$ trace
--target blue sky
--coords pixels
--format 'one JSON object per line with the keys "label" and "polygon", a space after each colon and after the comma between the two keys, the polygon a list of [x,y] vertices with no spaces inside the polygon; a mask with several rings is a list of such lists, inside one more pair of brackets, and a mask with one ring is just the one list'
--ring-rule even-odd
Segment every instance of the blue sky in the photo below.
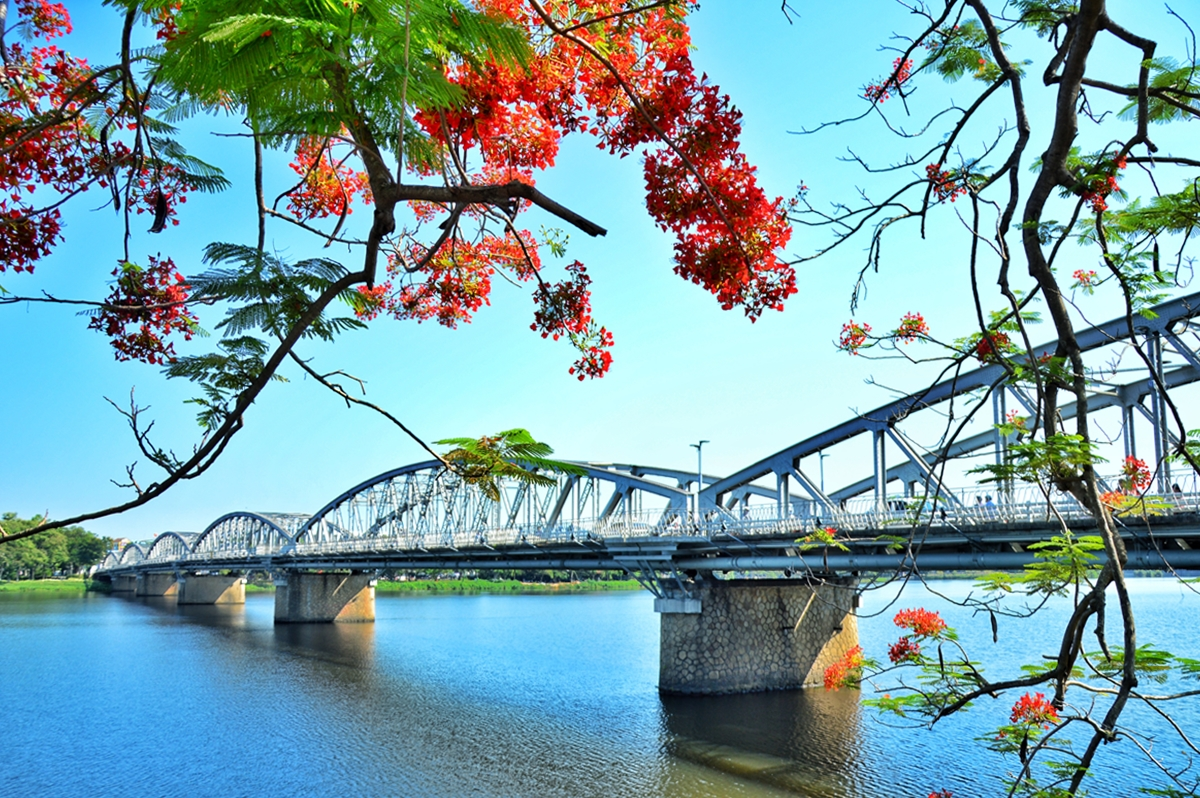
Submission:
{"label": "blue sky", "polygon": [[[341,369],[367,380],[368,398],[387,407],[427,440],[526,427],[565,458],[695,467],[694,441],[706,438],[705,471],[727,473],[893,397],[868,379],[905,390],[917,389],[927,371],[838,353],[835,346],[865,242],[799,268],[799,291],[782,314],[768,313],[754,325],[671,273],[671,240],[646,217],[639,160],[608,157],[586,139],[567,139],[556,167],[538,179],[541,190],[610,230],[599,240],[572,232],[568,257],[583,260],[593,277],[595,316],[616,334],[613,372],[602,380],[580,383],[567,374],[572,352],[529,331],[533,306],[526,289],[496,283],[491,307],[457,330],[383,320],[330,346],[305,346],[299,351],[323,371]],[[858,167],[837,160],[850,148],[873,161],[895,161],[902,151],[876,124],[838,127],[810,137],[788,133],[864,109],[860,87],[888,71],[894,56],[877,48],[911,22],[896,4],[799,3],[800,17],[789,25],[775,2],[710,2],[692,17],[696,64],[745,112],[743,145],[770,195],[789,195],[804,181],[815,204],[853,200],[857,185],[870,185]],[[137,456],[128,428],[103,397],[125,403],[132,388],[155,420],[158,445],[186,452],[197,435],[189,385],[166,381],[154,366],[114,362],[107,342],[68,308],[33,305],[0,308],[0,368],[6,376],[2,413],[6,447],[0,466],[0,510],[65,516],[119,502],[128,494],[111,484]],[[97,533],[142,539],[166,530],[195,531],[232,510],[312,512],[346,488],[383,470],[426,458],[414,443],[366,410],[350,409],[294,369],[287,369],[288,383],[271,387],[247,415],[247,425],[209,473],[138,510],[86,525]],[[927,241],[905,232],[890,241],[888,266],[872,280],[860,317],[885,330],[908,311],[922,311],[935,332],[950,338],[970,332],[969,285],[959,255],[965,236],[952,208],[942,209]],[[206,119],[186,139],[195,154],[224,166],[235,186],[221,196],[190,198],[180,225],[158,236],[135,234],[134,257],[160,251],[173,256],[186,274],[200,271],[199,250],[209,241],[253,242],[255,221],[249,181],[250,150],[242,140],[216,137],[206,130],[236,131],[236,120]],[[5,273],[0,283],[12,292],[95,298],[107,293],[106,280],[120,252],[120,227],[111,210],[87,211],[99,195],[76,203],[67,218],[66,240],[32,277]],[[71,3],[77,30],[68,47],[98,63],[110,61],[119,23],[112,10]],[[862,476],[870,461],[851,448],[826,463],[830,487]],[[270,230],[271,246],[294,258],[314,253],[313,245],[281,226]],[[1147,24],[1163,34],[1163,49],[1182,54],[1182,37],[1156,8]],[[913,129],[921,112],[946,99],[941,82],[929,79],[914,103]],[[808,254],[825,239],[800,229],[792,238],[791,255]],[[1115,306],[1096,299],[1094,322],[1110,317]],[[178,346],[181,352],[208,351],[214,339]],[[980,125],[965,146],[974,146],[995,131]],[[1174,6],[1187,17],[1200,4],[1191,0]],[[1113,2],[1114,15],[1146,5]],[[146,484],[156,478],[146,462],[137,471]],[[323,253],[353,263],[356,256],[334,249]],[[1113,68],[1136,56],[1114,50]],[[526,226],[557,225],[531,213]],[[370,214],[360,209],[350,221],[366,225]],[[1030,80],[1030,96],[1046,97]]]}

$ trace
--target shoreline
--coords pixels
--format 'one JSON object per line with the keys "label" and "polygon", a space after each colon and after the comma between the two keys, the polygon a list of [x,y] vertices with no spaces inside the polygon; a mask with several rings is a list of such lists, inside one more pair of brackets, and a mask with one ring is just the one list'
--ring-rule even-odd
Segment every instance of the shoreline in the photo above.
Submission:
{"label": "shoreline", "polygon": [[[509,594],[532,593],[542,594],[638,590],[642,586],[635,580],[585,580],[577,582],[560,582],[548,583],[505,580],[458,579],[454,580],[433,580],[379,581],[376,586],[377,593],[394,594],[400,593],[413,594]],[[0,582],[0,593],[63,593],[82,594],[88,592],[109,592],[107,584],[77,577],[62,579],[39,579],[6,581]],[[274,584],[247,583],[246,593],[274,593]]]}

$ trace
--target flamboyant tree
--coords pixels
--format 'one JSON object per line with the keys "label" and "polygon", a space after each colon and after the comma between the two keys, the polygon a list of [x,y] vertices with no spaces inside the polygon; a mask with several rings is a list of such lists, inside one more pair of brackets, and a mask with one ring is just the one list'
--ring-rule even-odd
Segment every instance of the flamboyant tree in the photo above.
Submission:
{"label": "flamboyant tree", "polygon": [[[852,355],[880,355],[943,363],[942,379],[982,364],[1000,364],[1004,373],[987,392],[955,407],[934,450],[948,451],[993,392],[1017,388],[1029,401],[1029,408],[1013,414],[997,430],[1011,441],[1004,461],[976,470],[1000,487],[1019,481],[1040,487],[1048,502],[1066,493],[1091,512],[1094,534],[1081,535],[1063,523],[1060,534],[1035,546],[1039,561],[1024,574],[988,576],[969,606],[987,615],[1012,611],[1002,598],[1014,591],[1037,597],[1070,596],[1074,606],[1057,650],[1022,671],[996,678],[982,671],[936,614],[913,608],[894,618],[905,631],[881,665],[854,651],[826,674],[830,688],[871,676],[881,687],[880,709],[933,723],[985,697],[1011,696],[1010,722],[997,729],[988,746],[1014,756],[1007,794],[1047,796],[1080,794],[1099,751],[1119,740],[1124,753],[1143,744],[1123,713],[1134,703],[1164,714],[1171,701],[1194,693],[1180,680],[1180,692],[1155,696],[1144,684],[1196,677],[1197,661],[1165,651],[1171,641],[1141,641],[1123,568],[1128,558],[1120,529],[1155,511],[1151,476],[1171,460],[1198,471],[1197,433],[1167,393],[1138,317],[1188,281],[1193,261],[1187,248],[1200,221],[1200,161],[1192,124],[1200,114],[1200,66],[1190,25],[1169,8],[1159,10],[1189,42],[1183,54],[1166,54],[1140,30],[1147,23],[1137,3],[1111,10],[1105,0],[948,1],[908,4],[916,24],[889,44],[891,68],[864,88],[862,121],[882,122],[881,137],[898,134],[900,153],[856,159],[875,182],[854,201],[825,209],[806,196],[794,219],[805,226],[832,231],[832,239],[813,258],[861,239],[867,254],[853,295],[852,310],[871,272],[903,264],[903,257],[884,258],[884,242],[902,230],[931,231],[948,222],[968,233],[963,252],[941,251],[940,267],[969,275],[976,327],[955,339],[914,311],[882,334],[860,317],[844,324],[838,345]],[[1108,441],[1093,423],[1088,393],[1103,371],[1085,360],[1074,326],[1105,293],[1123,307],[1131,355],[1143,363],[1167,409],[1173,442],[1162,463],[1127,457],[1114,484],[1102,485],[1100,444]],[[1188,771],[1168,767],[1142,748],[1162,772],[1161,795],[1194,795],[1200,784]],[[1052,353],[1035,352],[1030,328],[1043,307],[1059,343]],[[1176,744],[1192,757],[1200,752],[1187,730],[1176,725]],[[917,550],[929,527],[917,525],[908,543]],[[1095,633],[1099,650],[1090,652],[1085,640]]]}
{"label": "flamboyant tree", "polygon": [[[163,472],[150,480],[128,471],[129,502],[10,534],[20,536],[130,509],[207,470],[244,423],[244,412],[288,360],[347,401],[373,407],[410,434],[399,419],[345,389],[338,372],[320,374],[294,350],[304,338],[328,340],[383,315],[455,327],[486,305],[496,276],[529,285],[536,307],[530,326],[544,337],[566,340],[578,353],[569,373],[580,379],[601,377],[610,368],[613,334],[591,315],[589,270],[576,260],[557,278],[544,268],[541,250],[561,251],[558,231],[532,232],[521,225],[522,214],[535,206],[593,237],[606,231],[535,188],[537,174],[553,165],[562,137],[587,134],[613,156],[642,154],[648,211],[658,227],[675,238],[674,271],[714,294],[723,309],[741,308],[752,321],[796,291],[793,269],[779,257],[790,235],[789,203],[765,195],[738,144],[741,116],[719,89],[691,67],[685,0],[560,2],[545,0],[356,0],[322,3],[281,0],[248,6],[232,0],[117,0],[111,4],[124,18],[118,63],[98,67],[73,56],[58,43],[72,31],[66,7],[46,0],[16,0],[14,18],[2,23],[5,94],[0,97],[4,191],[0,198],[0,269],[22,280],[0,302],[72,302],[93,307],[90,326],[111,340],[115,358],[162,365],[167,376],[196,382],[203,437],[185,457],[156,445],[137,405],[123,409],[142,456]],[[120,213],[125,226],[124,251],[113,253],[112,291],[104,298],[49,297],[24,289],[31,273],[67,234],[60,209],[85,193]],[[209,271],[185,276],[178,264],[195,253],[131,251],[131,229],[141,214],[154,234],[185,223],[188,193],[226,189],[225,171],[252,166],[258,218],[257,242],[214,241],[203,253]],[[205,114],[229,114],[245,122],[244,148],[228,163],[208,164],[186,153],[178,126],[199,123]],[[270,226],[354,249],[357,261],[347,264],[323,257],[290,262],[267,251]],[[199,332],[202,312],[216,303],[226,314],[211,327],[222,335],[210,353],[180,355],[174,346]],[[273,175],[267,152],[290,152],[290,171]],[[134,33],[148,23],[155,34],[153,47],[137,46]],[[476,472],[452,458],[443,462],[469,476]]]}

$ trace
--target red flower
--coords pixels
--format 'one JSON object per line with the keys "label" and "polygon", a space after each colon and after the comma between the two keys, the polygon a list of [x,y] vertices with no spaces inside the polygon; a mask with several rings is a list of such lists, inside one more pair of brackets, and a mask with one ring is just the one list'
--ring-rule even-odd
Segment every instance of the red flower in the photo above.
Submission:
{"label": "red flower", "polygon": [[896,90],[911,77],[911,71],[913,64],[912,60],[899,57],[893,61],[893,72],[880,84],[869,84],[864,90],[864,97],[875,102],[882,103],[890,97],[890,92]]}
{"label": "red flower", "polygon": [[838,344],[839,348],[848,352],[853,355],[857,355],[860,348],[864,346],[871,331],[871,326],[865,322],[861,323],[851,320],[843,325]]}
{"label": "red flower", "polygon": [[851,686],[857,679],[858,673],[865,663],[862,647],[856,645],[846,652],[843,658],[828,667],[824,675],[825,690],[837,690],[844,686]]}
{"label": "red flower", "polygon": [[1005,333],[998,331],[989,331],[986,335],[982,336],[975,345],[975,355],[982,362],[986,363],[996,361],[1002,353],[1012,348],[1011,340]]}
{"label": "red flower", "polygon": [[920,654],[920,645],[905,635],[889,647],[888,656],[890,661],[895,664],[918,659]]}
{"label": "red flower", "polygon": [[928,334],[928,326],[921,313],[906,313],[895,333],[896,338],[907,344],[918,338]]}
{"label": "red flower", "polygon": [[1140,492],[1150,485],[1151,475],[1146,463],[1142,460],[1132,456],[1125,457],[1122,472],[1123,476],[1120,481],[1122,488],[1128,492]]}
{"label": "red flower", "polygon": [[1044,694],[1039,692],[1033,695],[1026,693],[1021,697],[1013,707],[1010,716],[1010,721],[1015,724],[1020,723],[1035,725],[1045,728],[1060,722],[1058,713],[1054,706],[1045,698]]}
{"label": "red flower", "polygon": [[894,622],[898,627],[910,629],[917,637],[936,637],[943,631],[947,629],[947,625],[938,613],[929,611],[922,608],[900,610],[894,618]]}

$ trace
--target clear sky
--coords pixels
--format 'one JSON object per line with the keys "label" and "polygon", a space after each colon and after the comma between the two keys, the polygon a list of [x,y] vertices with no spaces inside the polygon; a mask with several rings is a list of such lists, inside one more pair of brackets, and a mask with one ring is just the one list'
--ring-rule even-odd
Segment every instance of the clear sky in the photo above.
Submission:
{"label": "clear sky", "polygon": [[[639,159],[615,160],[582,138],[566,140],[557,167],[539,178],[539,189],[610,230],[595,241],[573,231],[568,256],[585,262],[593,278],[595,316],[616,334],[613,371],[602,380],[580,383],[566,373],[573,353],[530,332],[533,306],[526,288],[496,284],[492,304],[459,330],[382,320],[329,346],[304,345],[299,352],[322,371],[345,370],[367,381],[368,398],[387,407],[427,440],[526,427],[565,458],[695,468],[693,442],[705,438],[705,472],[728,473],[894,396],[866,379],[907,391],[919,388],[926,371],[839,353],[835,347],[866,240],[799,269],[799,289],[782,314],[769,312],[755,325],[671,273],[671,239],[653,227],[645,212]],[[745,112],[743,145],[769,194],[789,196],[804,181],[815,205],[854,200],[857,185],[871,185],[859,167],[837,160],[851,149],[876,163],[897,160],[903,150],[874,123],[837,127],[809,137],[789,133],[865,109],[861,87],[889,71],[894,54],[878,50],[893,32],[912,24],[901,6],[889,2],[795,3],[800,16],[790,25],[775,2],[708,1],[692,18],[696,62]],[[166,381],[155,367],[114,361],[107,341],[70,310],[41,304],[1,308],[4,456],[0,464],[0,510],[61,517],[119,502],[129,494],[112,484],[138,456],[125,422],[104,400],[126,403],[131,389],[154,419],[157,445],[186,453],[196,438],[191,384]],[[427,458],[415,444],[369,411],[349,408],[293,368],[284,371],[290,382],[269,388],[247,415],[247,425],[210,472],[136,511],[86,525],[96,533],[142,539],[166,530],[198,531],[224,512],[239,510],[312,512],[346,488],[387,469]],[[908,233],[896,237],[858,315],[884,330],[909,311],[922,311],[935,333],[951,338],[969,333],[972,316],[961,246],[966,238],[952,208],[943,209],[926,242]],[[204,119],[186,137],[192,152],[225,168],[235,186],[218,197],[192,195],[178,226],[156,237],[139,231],[132,246],[135,258],[159,251],[173,256],[186,274],[200,271],[199,251],[208,241],[254,242],[249,144],[207,132],[238,130],[236,120]],[[19,294],[47,291],[62,297],[101,298],[120,251],[120,225],[110,209],[87,211],[98,195],[73,204],[64,242],[32,277],[4,273],[0,285]],[[115,13],[92,3],[69,3],[77,28],[68,48],[101,64],[112,60],[119,28]],[[1158,3],[1110,2],[1114,15],[1137,13],[1170,52],[1183,55],[1183,34]],[[864,476],[871,462],[853,451],[830,459],[826,476],[831,488]],[[279,225],[269,232],[271,246],[293,258],[315,253],[312,244]],[[945,99],[946,88],[928,78],[904,126],[917,129],[922,113]],[[807,255],[826,239],[798,228],[789,252]],[[1197,23],[1200,2],[1187,0],[1172,7]],[[1111,317],[1116,306],[1095,300],[1093,322]],[[181,353],[208,351],[214,338],[177,346]],[[1137,54],[1114,50],[1113,64],[1126,70]],[[994,136],[995,127],[979,126],[965,147]],[[158,478],[146,462],[137,471],[145,484]],[[323,253],[353,264],[358,256],[334,249]],[[1040,152],[1048,132],[1037,131],[1029,152]],[[559,225],[530,213],[525,226]],[[370,212],[360,208],[350,221],[364,226]],[[1033,101],[1047,93],[1028,81]],[[276,172],[277,191],[291,173]]]}

